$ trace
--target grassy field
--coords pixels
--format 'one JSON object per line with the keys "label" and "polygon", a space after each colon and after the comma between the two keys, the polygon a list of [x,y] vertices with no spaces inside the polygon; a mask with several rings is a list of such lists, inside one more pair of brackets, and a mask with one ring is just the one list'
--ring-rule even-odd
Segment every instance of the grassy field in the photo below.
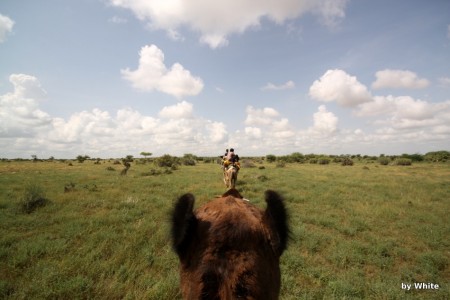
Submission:
{"label": "grassy field", "polygon": [[[171,251],[169,235],[169,214],[176,198],[187,191],[196,195],[198,206],[225,191],[218,164],[200,162],[194,166],[182,166],[171,174],[151,175],[152,164],[133,164],[125,177],[118,175],[123,167],[110,161],[77,163],[49,162],[0,162],[0,298],[15,299],[179,299],[177,256]],[[274,189],[284,195],[290,214],[292,240],[281,261],[282,277],[281,299],[450,299],[450,164],[417,163],[410,166],[386,166],[358,163],[353,166],[304,164],[288,164],[281,168],[274,163],[264,163],[252,168],[242,168],[236,188],[257,206],[264,208],[263,194],[266,189]],[[24,210],[23,201],[33,195],[42,195],[49,202],[29,213]],[[431,283],[440,285],[438,289],[414,289],[414,283]],[[402,285],[411,284],[411,290],[402,289]]]}

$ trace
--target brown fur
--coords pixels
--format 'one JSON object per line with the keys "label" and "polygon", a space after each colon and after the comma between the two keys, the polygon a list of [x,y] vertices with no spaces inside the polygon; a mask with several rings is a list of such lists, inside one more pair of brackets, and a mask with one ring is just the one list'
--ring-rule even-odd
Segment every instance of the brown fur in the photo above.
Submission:
{"label": "brown fur", "polygon": [[286,248],[289,231],[287,224],[287,217],[282,198],[276,193],[272,191],[266,191],[267,209],[264,211],[243,200],[237,189],[231,189],[221,197],[211,201],[194,211],[193,207],[195,199],[191,194],[186,194],[179,199],[175,207],[172,217],[172,228],[173,246],[180,259],[180,277],[182,294],[184,299],[277,299],[280,287],[280,279],[279,258]]}

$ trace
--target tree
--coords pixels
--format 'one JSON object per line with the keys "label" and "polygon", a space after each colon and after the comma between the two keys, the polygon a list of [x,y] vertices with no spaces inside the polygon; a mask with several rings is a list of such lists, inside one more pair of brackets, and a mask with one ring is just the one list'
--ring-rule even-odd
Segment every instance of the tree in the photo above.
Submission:
{"label": "tree", "polygon": [[134,159],[133,155],[128,155],[123,159],[124,163],[125,161],[128,162],[133,162],[133,157]]}
{"label": "tree", "polygon": [[144,156],[147,160],[147,156],[151,156],[153,154],[149,152],[141,152],[140,155]]}
{"label": "tree", "polygon": [[267,156],[266,154],[266,158],[267,162],[271,163],[276,161],[276,156],[272,154],[268,154]]}
{"label": "tree", "polygon": [[81,156],[83,155],[78,155],[76,158],[79,163],[82,163],[86,160],[91,158],[87,155]]}

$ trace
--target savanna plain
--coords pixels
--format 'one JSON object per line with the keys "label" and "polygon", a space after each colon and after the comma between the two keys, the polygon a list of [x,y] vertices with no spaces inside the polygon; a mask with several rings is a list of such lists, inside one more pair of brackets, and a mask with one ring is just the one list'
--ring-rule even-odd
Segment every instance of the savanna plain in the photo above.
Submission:
{"label": "savanna plain", "polygon": [[[196,196],[196,207],[225,192],[220,165],[213,160],[209,162],[201,160],[190,166],[181,165],[173,169],[161,168],[143,159],[132,161],[126,175],[119,175],[124,167],[113,160],[59,161],[0,161],[0,298],[9,299],[180,299],[177,255],[172,252],[170,240],[170,212],[179,195],[189,192]],[[280,299],[450,299],[450,163],[417,162],[409,166],[381,165],[376,162],[357,161],[354,165],[294,163],[279,164],[265,160],[255,160],[242,166],[236,186],[242,195],[260,208],[265,209],[264,191],[271,188],[283,195],[290,215],[291,237],[288,249],[281,258],[282,283]],[[415,288],[414,283],[421,284],[428,289]]]}

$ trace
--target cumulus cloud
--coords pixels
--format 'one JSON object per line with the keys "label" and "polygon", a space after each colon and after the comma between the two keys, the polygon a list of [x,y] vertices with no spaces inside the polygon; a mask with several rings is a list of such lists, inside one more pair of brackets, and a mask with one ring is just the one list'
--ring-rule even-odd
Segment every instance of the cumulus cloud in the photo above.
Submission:
{"label": "cumulus cloud", "polygon": [[2,43],[6,40],[6,36],[10,33],[11,33],[14,25],[14,21],[7,16],[0,14],[0,43]]}
{"label": "cumulus cloud", "polygon": [[338,119],[332,112],[327,111],[326,106],[324,105],[319,106],[319,107],[317,112],[313,114],[314,125],[311,129],[311,131],[321,134],[325,134],[326,135],[335,133],[337,131]]}
{"label": "cumulus cloud", "polygon": [[234,144],[232,145],[240,145],[248,150],[251,149],[254,151],[270,151],[286,149],[289,145],[292,146],[295,133],[295,131],[287,118],[283,118],[279,112],[273,108],[268,107],[262,108],[255,108],[249,105],[246,109],[247,116],[244,123],[246,126],[243,132],[239,131],[235,134],[236,141],[232,140]]}
{"label": "cumulus cloud", "polygon": [[278,24],[297,18],[306,13],[310,13],[317,16],[325,26],[336,26],[345,16],[346,0],[278,0],[242,1],[236,0],[218,1],[191,0],[188,5],[182,1],[157,0],[153,1],[141,0],[108,0],[114,6],[129,9],[142,21],[148,24],[150,28],[163,30],[179,35],[177,29],[184,25],[192,30],[200,33],[200,41],[214,48],[225,46],[229,43],[228,38],[231,34],[244,32],[248,29],[261,26],[261,21],[266,18]]}
{"label": "cumulus cloud", "polygon": [[8,136],[13,137],[28,136],[33,134],[38,128],[47,126],[51,123],[51,119],[48,114],[39,109],[39,105],[38,100],[43,98],[46,94],[36,77],[24,74],[11,74],[9,80],[14,87],[14,91],[0,96],[0,137],[4,137]]}
{"label": "cumulus cloud", "polygon": [[270,82],[265,85],[265,86],[261,88],[263,91],[268,90],[282,90],[291,89],[295,88],[295,84],[294,82],[290,80],[285,83],[280,85],[276,85]]}
{"label": "cumulus cloud", "polygon": [[442,126],[450,123],[450,101],[435,103],[414,99],[409,96],[402,96],[398,97],[388,96],[379,96],[374,98],[374,102],[362,104],[356,112],[356,115],[363,117],[374,117],[378,118],[373,123],[394,129],[413,129],[420,128],[424,129],[436,126]]}
{"label": "cumulus cloud", "polygon": [[335,101],[340,105],[346,107],[352,107],[365,102],[371,101],[372,96],[365,86],[358,81],[356,77],[352,76],[341,70],[336,69],[334,70],[329,70],[318,80],[314,81],[309,90],[309,94],[312,98],[322,102],[330,102]]}
{"label": "cumulus cloud", "polygon": [[395,88],[418,89],[424,88],[430,85],[428,80],[423,78],[419,78],[416,73],[406,70],[398,70],[384,69],[386,70],[379,71],[375,73],[376,79],[372,84],[372,88],[376,89],[389,88]]}
{"label": "cumulus cloud", "polygon": [[53,117],[40,109],[38,99],[43,98],[46,94],[36,77],[23,74],[14,74],[10,76],[10,81],[14,88],[12,92],[0,96],[0,147],[4,156],[11,157],[26,157],[33,154],[61,157],[74,157],[79,154],[88,154],[92,156],[109,157],[119,157],[123,155],[137,153],[148,150],[156,154],[169,153],[175,155],[186,153],[204,154],[223,151],[224,144],[228,139],[228,132],[224,123],[195,116],[193,104],[185,101],[176,104],[163,107],[156,116],[144,115],[131,108],[120,109],[114,114],[98,108],[87,111],[75,112],[67,118]]}
{"label": "cumulus cloud", "polygon": [[245,127],[245,134],[251,139],[260,139],[262,136],[262,130],[260,128],[254,127]]}
{"label": "cumulus cloud", "polygon": [[221,122],[218,122],[208,121],[206,128],[209,133],[209,137],[212,143],[222,143],[226,140],[228,135],[225,124]]}
{"label": "cumulus cloud", "polygon": [[180,98],[184,96],[191,96],[199,94],[202,90],[204,85],[201,78],[192,76],[189,70],[187,70],[180,64],[175,62],[169,70],[164,64],[164,54],[157,46],[153,45],[141,47],[140,54],[139,65],[137,69],[133,71],[128,68],[121,71],[123,78],[131,83],[134,88],[145,91],[151,91],[155,90]]}
{"label": "cumulus cloud", "polygon": [[245,122],[246,125],[271,125],[276,118],[279,117],[279,112],[272,108],[267,107],[262,109],[257,109],[251,106],[246,107],[247,116]]}
{"label": "cumulus cloud", "polygon": [[175,105],[165,107],[159,112],[159,116],[165,118],[169,119],[190,118],[192,117],[193,108],[192,104],[185,101],[183,101]]}
{"label": "cumulus cloud", "polygon": [[[371,101],[362,103],[352,108],[356,117],[362,118],[367,126],[364,130],[357,127],[342,128],[338,116],[324,105],[319,105],[318,110],[306,118],[311,119],[311,124],[302,128],[297,128],[275,108],[269,107],[258,108],[251,106],[246,107],[246,116],[240,121],[236,119],[234,132],[229,132],[225,123],[207,119],[196,115],[193,104],[185,101],[163,107],[154,115],[145,115],[131,108],[121,108],[114,113],[98,108],[87,111],[75,112],[68,118],[53,117],[40,109],[38,98],[46,95],[37,78],[23,74],[12,74],[9,79],[14,88],[11,92],[0,96],[0,147],[4,157],[28,157],[32,154],[38,154],[40,158],[51,156],[69,158],[81,154],[87,154],[94,157],[119,157],[130,154],[138,155],[141,151],[150,151],[156,155],[194,153],[200,155],[218,155],[227,147],[235,147],[241,155],[287,154],[297,151],[305,153],[356,153],[379,154],[402,148],[405,152],[430,149],[429,143],[443,149],[448,148],[450,137],[450,100],[443,102],[429,102],[406,96],[376,96]],[[413,144],[418,146],[411,151]]]}

